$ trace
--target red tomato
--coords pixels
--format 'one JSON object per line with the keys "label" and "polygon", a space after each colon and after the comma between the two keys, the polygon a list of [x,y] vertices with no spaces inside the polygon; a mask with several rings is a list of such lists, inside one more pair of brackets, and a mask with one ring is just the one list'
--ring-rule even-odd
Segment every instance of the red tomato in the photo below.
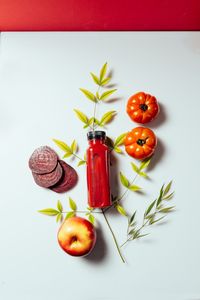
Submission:
{"label": "red tomato", "polygon": [[124,142],[126,152],[131,156],[137,159],[143,160],[144,159],[151,156],[154,152],[157,144],[157,139],[154,133],[151,129],[143,127],[137,127],[133,129],[132,130],[132,131],[127,133]]}
{"label": "red tomato", "polygon": [[159,111],[159,106],[155,97],[149,94],[147,94],[143,92],[140,92],[130,97],[127,104],[127,112],[131,119],[136,122],[142,124],[147,123],[151,121],[158,115]]}

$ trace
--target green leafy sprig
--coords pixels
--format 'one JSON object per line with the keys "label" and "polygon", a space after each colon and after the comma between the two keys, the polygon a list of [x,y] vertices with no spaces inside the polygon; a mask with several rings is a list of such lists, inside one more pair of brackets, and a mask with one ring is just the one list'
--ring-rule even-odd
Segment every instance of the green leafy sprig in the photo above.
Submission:
{"label": "green leafy sprig", "polygon": [[64,142],[60,140],[56,139],[53,139],[54,143],[62,150],[66,153],[63,156],[63,158],[67,158],[73,156],[79,159],[78,167],[79,166],[85,164],[86,164],[86,160],[84,156],[84,159],[83,159],[76,154],[78,149],[77,144],[77,143],[74,139],[70,146]]}
{"label": "green leafy sprig", "polygon": [[136,185],[129,181],[125,175],[121,172],[120,173],[120,180],[123,186],[127,188],[128,190],[136,192],[134,191],[140,191],[142,188],[141,187]]}
{"label": "green leafy sprig", "polygon": [[[88,210],[85,214],[88,218],[89,221],[93,224],[95,224],[96,219],[95,218],[93,214],[94,213],[96,213],[93,208],[87,207],[87,211]],[[98,212],[98,213],[102,213],[100,212],[102,211]]]}
{"label": "green leafy sprig", "polygon": [[125,133],[120,134],[114,141],[113,144],[113,149],[116,153],[120,153],[121,155],[122,151],[119,147],[120,145],[121,147],[124,143],[124,140],[127,134],[127,132]]}
{"label": "green leafy sprig", "polygon": [[137,223],[135,220],[136,215],[136,211],[134,211],[133,215],[129,218],[128,222],[127,235],[127,239],[121,246],[121,247],[125,245],[127,242],[135,240],[145,236],[149,234],[150,233],[142,233],[144,228],[148,227],[154,224],[159,222],[165,218],[167,213],[172,212],[175,208],[175,206],[166,206],[166,203],[171,200],[174,194],[174,192],[170,192],[172,181],[170,181],[166,186],[162,184],[158,198],[157,198],[152,202],[150,204],[147,208],[144,213],[142,225],[139,227],[137,227]]}
{"label": "green leafy sprig", "polygon": [[[128,190],[136,192],[141,190],[142,189],[141,187],[134,184],[133,184],[137,177],[140,176],[145,177],[143,178],[148,178],[148,175],[143,170],[147,168],[149,166],[151,159],[152,158],[147,158],[149,159],[146,159],[141,162],[139,167],[135,164],[132,162],[131,161],[131,166],[134,172],[136,172],[136,175],[133,180],[129,180],[121,171],[120,174],[120,181],[123,186],[127,188],[126,192],[128,192]],[[123,196],[125,195],[124,193]]]}
{"label": "green leafy sprig", "polygon": [[68,198],[69,206],[70,210],[66,211],[63,210],[63,206],[59,199],[57,202],[57,207],[56,209],[52,208],[47,208],[37,211],[40,213],[49,216],[55,216],[56,218],[56,222],[62,222],[64,217],[65,220],[71,217],[76,216],[76,213],[80,213],[85,214],[88,218],[88,219],[93,225],[95,222],[95,218],[93,214],[96,213],[103,213],[100,211],[94,211],[92,208],[88,207],[87,206],[87,210],[77,210],[77,205],[75,201],[70,197]]}
{"label": "green leafy sprig", "polygon": [[107,88],[107,86],[111,79],[111,77],[106,76],[107,70],[107,63],[105,63],[101,68],[99,76],[98,76],[91,72],[90,74],[94,82],[98,87],[97,91],[94,93],[84,88],[80,88],[80,90],[84,95],[86,98],[93,102],[94,102],[94,112],[92,117],[88,117],[86,114],[81,111],[77,109],[74,109],[74,111],[79,120],[84,124],[83,128],[88,128],[88,127],[93,130],[94,130],[98,127],[103,127],[113,119],[117,112],[113,111],[109,111],[105,113],[104,114],[99,121],[96,117],[96,106],[99,102],[108,100],[108,98],[118,89],[113,89],[107,90],[101,93],[100,94],[100,89],[103,88]]}
{"label": "green leafy sprig", "polygon": [[148,178],[148,176],[143,170],[147,168],[149,166],[151,159],[152,158],[148,158],[148,159],[143,160],[140,165],[139,167],[135,164],[132,162],[131,163],[132,169],[140,176],[145,177],[143,178]]}
{"label": "green leafy sprig", "polygon": [[116,111],[109,111],[104,114],[103,115],[99,121],[97,118],[91,117],[92,118],[87,117],[84,113],[77,109],[74,109],[74,111],[81,122],[84,123],[83,129],[84,128],[88,128],[93,129],[92,124],[95,124],[96,128],[97,126],[101,127],[105,127],[105,125],[109,123],[115,117],[116,113]]}

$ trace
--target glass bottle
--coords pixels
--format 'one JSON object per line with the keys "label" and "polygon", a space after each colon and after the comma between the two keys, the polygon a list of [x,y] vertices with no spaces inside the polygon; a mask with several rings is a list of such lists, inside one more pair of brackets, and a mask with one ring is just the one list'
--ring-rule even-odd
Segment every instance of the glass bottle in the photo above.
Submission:
{"label": "glass bottle", "polygon": [[95,208],[101,208],[106,207],[111,205],[110,188],[110,182],[109,178],[110,174],[110,152],[108,147],[105,143],[106,135],[104,131],[90,131],[87,135],[89,146],[86,153],[87,167],[87,177],[88,199],[88,203],[90,207]]}

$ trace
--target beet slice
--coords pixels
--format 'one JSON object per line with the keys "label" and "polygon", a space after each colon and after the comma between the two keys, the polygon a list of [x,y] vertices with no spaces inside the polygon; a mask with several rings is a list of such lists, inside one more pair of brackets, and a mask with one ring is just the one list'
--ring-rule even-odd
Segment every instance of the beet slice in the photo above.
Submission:
{"label": "beet slice", "polygon": [[63,170],[59,162],[58,162],[56,167],[52,172],[44,174],[37,174],[34,172],[32,172],[32,174],[37,185],[41,186],[42,187],[47,188],[51,186],[56,184],[61,178],[63,173]]}
{"label": "beet slice", "polygon": [[55,151],[49,147],[47,146],[42,146],[38,148],[32,153],[32,154],[29,160],[29,167],[32,171],[33,172],[37,174],[44,174],[52,172],[56,167],[57,166],[58,158],[58,157]]}
{"label": "beet slice", "polygon": [[75,186],[77,182],[78,178],[76,171],[69,165],[63,161],[61,160],[59,160],[59,162],[62,167],[63,171],[63,175],[58,183],[53,186],[52,186],[49,188],[55,192],[59,193],[63,193],[69,190]]}

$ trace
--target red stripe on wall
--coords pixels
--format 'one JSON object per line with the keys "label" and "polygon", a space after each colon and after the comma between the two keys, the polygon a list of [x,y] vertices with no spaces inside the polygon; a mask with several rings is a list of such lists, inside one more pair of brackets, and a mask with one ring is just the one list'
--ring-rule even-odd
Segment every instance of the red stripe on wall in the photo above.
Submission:
{"label": "red stripe on wall", "polygon": [[50,0],[0,0],[0,31],[30,31],[69,31],[77,30],[83,31],[114,30],[200,30],[200,0],[147,0],[126,0],[122,1],[112,0]]}

